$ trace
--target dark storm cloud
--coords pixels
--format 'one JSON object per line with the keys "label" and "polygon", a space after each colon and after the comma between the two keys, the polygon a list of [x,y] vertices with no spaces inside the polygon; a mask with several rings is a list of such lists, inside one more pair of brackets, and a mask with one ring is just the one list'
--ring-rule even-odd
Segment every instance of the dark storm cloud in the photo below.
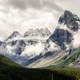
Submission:
{"label": "dark storm cloud", "polygon": [[43,9],[45,7],[48,9],[54,9],[59,11],[63,11],[63,9],[59,6],[55,4],[54,0],[8,0],[8,4],[14,7],[22,10],[26,9],[30,7],[37,9]]}

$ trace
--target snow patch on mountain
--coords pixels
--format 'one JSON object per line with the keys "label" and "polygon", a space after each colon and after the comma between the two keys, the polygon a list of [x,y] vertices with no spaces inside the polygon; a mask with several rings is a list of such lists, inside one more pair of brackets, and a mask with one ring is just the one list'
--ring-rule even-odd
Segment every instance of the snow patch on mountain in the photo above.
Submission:
{"label": "snow patch on mountain", "polygon": [[34,57],[36,55],[40,55],[42,52],[42,55],[45,47],[43,43],[39,42],[37,44],[29,46],[26,46],[24,50],[21,55],[21,56],[26,55],[30,57]]}

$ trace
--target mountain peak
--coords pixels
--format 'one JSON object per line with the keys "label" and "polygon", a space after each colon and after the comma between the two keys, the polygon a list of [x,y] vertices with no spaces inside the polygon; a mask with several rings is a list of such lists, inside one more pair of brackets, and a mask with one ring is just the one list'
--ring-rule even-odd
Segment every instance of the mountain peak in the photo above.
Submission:
{"label": "mountain peak", "polygon": [[78,16],[67,10],[65,10],[63,14],[63,15],[60,16],[59,21],[58,19],[59,24],[63,24],[62,23],[64,24],[70,29],[74,31],[77,31],[79,29],[80,19]]}
{"label": "mountain peak", "polygon": [[21,35],[18,31],[14,31],[7,39],[7,40],[10,39],[17,37],[21,37]]}
{"label": "mountain peak", "polygon": [[41,29],[38,28],[36,29],[30,29],[26,32],[24,33],[24,37],[31,36],[31,37],[34,36],[46,37],[50,35],[51,34],[49,30],[47,29],[49,28],[39,28]]}

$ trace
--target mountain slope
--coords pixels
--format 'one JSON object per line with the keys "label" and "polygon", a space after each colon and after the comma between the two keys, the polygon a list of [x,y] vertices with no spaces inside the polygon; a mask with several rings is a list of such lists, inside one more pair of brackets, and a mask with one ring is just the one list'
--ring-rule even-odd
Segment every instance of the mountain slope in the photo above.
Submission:
{"label": "mountain slope", "polygon": [[2,63],[3,64],[4,64],[17,67],[19,66],[21,66],[16,63],[7,58],[2,55],[0,55],[0,67]]}
{"label": "mountain slope", "polygon": [[51,68],[47,69],[30,69],[24,68],[18,65],[12,61],[9,61],[11,60],[3,56],[0,56],[0,80],[76,80],[77,79],[76,76],[72,76],[70,73],[70,75],[64,74],[61,72],[61,73],[57,71],[53,70],[49,69]]}

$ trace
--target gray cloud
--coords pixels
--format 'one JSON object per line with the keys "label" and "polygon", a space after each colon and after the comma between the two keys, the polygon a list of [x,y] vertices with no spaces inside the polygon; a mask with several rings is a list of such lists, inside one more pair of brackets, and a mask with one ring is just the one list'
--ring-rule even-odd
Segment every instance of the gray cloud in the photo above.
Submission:
{"label": "gray cloud", "polygon": [[16,8],[23,9],[25,9],[27,6],[27,1],[25,0],[8,0],[8,4]]}
{"label": "gray cloud", "polygon": [[10,5],[14,7],[22,10],[26,9],[30,7],[37,9],[43,9],[45,6],[48,10],[49,9],[53,10],[52,9],[59,11],[63,11],[63,9],[59,6],[55,4],[54,0],[8,0],[8,5]]}

